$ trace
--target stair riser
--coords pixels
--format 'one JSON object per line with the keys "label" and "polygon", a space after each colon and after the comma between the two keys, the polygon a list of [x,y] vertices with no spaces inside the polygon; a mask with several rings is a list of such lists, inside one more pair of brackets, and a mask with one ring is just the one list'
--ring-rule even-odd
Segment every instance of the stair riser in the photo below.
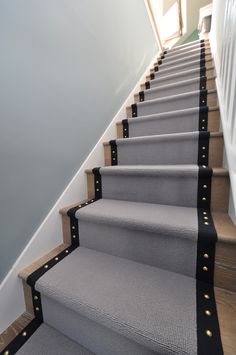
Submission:
{"label": "stair riser", "polygon": [[96,223],[83,221],[83,217],[79,218],[80,244],[82,246],[99,251],[146,264],[182,274],[195,278],[196,274],[196,261],[197,239],[197,215],[196,217],[196,237],[195,242],[189,240],[185,238],[181,238],[181,232],[178,236],[174,235],[164,235],[157,232],[150,232],[127,228],[123,224],[122,228],[117,225],[108,225],[104,223]]}
{"label": "stair riser", "polygon": [[[186,71],[193,70],[188,68],[187,69],[183,68],[181,69],[183,70],[176,72],[178,73],[173,73],[173,75],[179,75],[179,76],[178,81],[179,79],[179,78],[183,78],[184,81],[184,75],[186,75],[186,79],[188,78],[186,72]],[[161,83],[163,78],[163,81],[165,77],[169,76],[169,79],[174,81],[171,82],[176,82],[172,77],[172,73],[170,73],[170,75],[167,73],[163,76],[160,75],[156,77],[156,81],[159,83]],[[213,66],[208,66],[208,68],[206,68],[206,76],[210,77],[215,75],[215,70]],[[152,82],[151,75],[149,75],[146,77],[146,81],[150,81],[152,86]],[[196,67],[198,68],[192,68],[195,70],[199,72],[200,72],[200,68]]]}
{"label": "stair riser", "polygon": [[[189,94],[185,94],[177,96],[172,96],[154,100],[150,100],[146,102],[138,103],[137,106],[137,113],[133,113],[132,108],[128,108],[127,113],[127,118],[135,117],[135,115],[140,116],[144,116],[148,115],[157,114],[174,111],[187,109],[188,108],[192,108],[199,107],[200,97],[200,91]],[[208,90],[207,96],[207,100],[203,99],[201,101],[201,106],[208,106],[210,107],[217,106],[218,102],[217,100],[217,96],[216,92],[209,92]]]}
{"label": "stair riser", "polygon": [[158,66],[158,61],[161,60],[164,62],[162,63],[172,60],[177,60],[182,58],[183,57],[188,57],[192,55],[199,54],[199,55],[202,53],[206,55],[211,54],[211,49],[209,45],[202,48],[195,48],[179,54],[178,53],[174,54],[174,53],[170,55],[166,54],[164,58],[159,57],[157,61],[154,65],[157,64]]}
{"label": "stair riser", "polygon": [[[176,74],[172,76],[168,76],[153,80],[149,80],[150,89],[157,88],[165,85],[174,84],[183,81],[187,80],[194,79],[198,80],[200,76],[204,76],[200,73],[200,69],[193,69],[193,70],[181,72]],[[210,80],[215,75],[210,76],[209,74],[209,70],[206,70],[204,74],[207,78],[208,79]],[[142,91],[147,89],[145,84],[141,84],[141,89]]]}
{"label": "stair riser", "polygon": [[160,64],[156,63],[154,64],[154,68],[158,66],[158,70],[161,70],[170,68],[176,66],[183,65],[187,65],[190,63],[188,62],[197,61],[203,59],[208,60],[212,60],[212,57],[210,53],[204,55],[204,58],[202,58],[200,54],[198,54],[182,56],[178,59],[164,60]]}
{"label": "stair riser", "polygon": [[141,99],[139,94],[135,94],[135,101],[136,103],[155,99],[169,96],[174,95],[191,92],[192,91],[196,91],[200,89],[203,89],[212,90],[216,88],[215,83],[215,78],[209,78],[206,83],[206,87],[200,85],[200,79],[199,77],[189,83],[188,81],[187,83],[182,82],[177,85],[172,87],[168,87],[154,88],[149,90],[145,90],[144,93],[144,100],[142,97]]}
{"label": "stair riser", "polygon": [[[193,177],[184,177],[178,179],[165,176],[159,177],[155,176],[151,177],[135,176],[123,175],[117,176],[102,176],[102,194],[103,198],[139,202],[155,203],[169,205],[191,207],[197,207],[197,179]],[[229,180],[228,176],[212,176],[211,197],[211,210],[225,212],[228,210],[229,196]],[[87,172],[88,197],[92,199],[95,197],[94,180],[94,176],[92,172]]]}
{"label": "stair riser", "polygon": [[[189,138],[180,139],[175,141],[175,137],[170,137],[169,139],[151,142],[146,141],[143,143],[134,143],[124,144],[120,145],[117,141],[117,155],[118,165],[152,165],[193,164],[198,164],[198,138],[193,139]],[[210,137],[209,144],[209,154],[208,165],[212,167],[218,167],[222,166],[223,146],[223,137]],[[105,165],[108,166],[112,165],[111,148],[109,143],[104,146]]]}
{"label": "stair riser", "polygon": [[[191,132],[199,130],[199,113],[192,113],[194,114],[176,116],[164,117],[160,119],[156,119],[151,120],[147,119],[139,120],[139,118],[135,119],[131,119],[129,123],[129,137],[134,137],[164,134],[172,133]],[[208,125],[207,129],[211,132],[215,132],[219,131],[220,117],[219,110],[210,110],[208,113]],[[123,138],[123,127],[122,123],[117,125],[118,129],[118,138]],[[132,117],[131,109],[126,111],[130,118]],[[178,119],[178,125],[175,124]]]}
{"label": "stair riser", "polygon": [[[175,65],[167,67],[161,66],[158,67],[158,71],[156,71],[153,69],[150,70],[151,74],[155,74],[155,78],[157,78],[168,75],[172,75],[172,74],[187,70],[193,69],[200,68],[200,61],[189,61],[191,62],[187,62],[183,65]],[[204,65],[207,69],[213,66],[213,61],[211,60],[207,60]]]}
{"label": "stair riser", "polygon": [[67,308],[44,296],[42,296],[42,304],[44,312],[44,321],[51,326],[67,336],[71,339],[80,344],[97,355],[119,355],[124,354],[131,355],[155,355],[156,353],[133,341],[107,327],[97,323],[94,321]]}

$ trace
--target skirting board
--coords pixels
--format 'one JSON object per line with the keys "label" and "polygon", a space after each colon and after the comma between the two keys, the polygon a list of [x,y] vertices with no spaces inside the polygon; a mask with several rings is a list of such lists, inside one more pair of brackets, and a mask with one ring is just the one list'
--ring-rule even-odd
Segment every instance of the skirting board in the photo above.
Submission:
{"label": "skirting board", "polygon": [[129,95],[101,137],[75,175],[35,233],[2,282],[0,286],[0,334],[25,311],[25,304],[22,284],[18,276],[19,271],[57,246],[62,243],[62,236],[61,217],[58,211],[64,207],[70,205],[87,198],[87,186],[85,170],[93,168],[95,166],[104,166],[104,153],[103,142],[116,138],[116,122],[120,121],[126,117],[126,107],[130,105],[134,102],[134,94],[140,90],[140,85],[146,81],[146,77],[157,58],[158,52],[147,67],[144,73],[138,81],[134,88]]}

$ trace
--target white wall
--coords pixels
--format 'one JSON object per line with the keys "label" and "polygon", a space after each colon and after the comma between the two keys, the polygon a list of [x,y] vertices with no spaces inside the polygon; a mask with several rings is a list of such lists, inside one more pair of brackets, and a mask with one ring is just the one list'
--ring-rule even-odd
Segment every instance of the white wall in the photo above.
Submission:
{"label": "white wall", "polygon": [[[86,198],[86,183],[84,169],[103,165],[103,141],[115,138],[115,121],[125,118],[125,107],[133,102],[133,94],[139,90],[139,86],[157,55],[157,46],[143,0],[120,1],[90,0],[84,2],[60,0],[42,0],[38,1],[1,1],[0,6],[0,46],[1,50],[0,63],[0,94],[1,150],[1,172],[2,178],[0,182],[1,208],[0,270],[2,276],[8,272],[0,287],[0,333],[24,311],[24,300],[21,283],[17,276],[21,269],[62,242],[61,220],[58,212],[60,208]],[[102,137],[89,155],[92,147],[102,134]],[[105,128],[112,122],[103,135]]]}

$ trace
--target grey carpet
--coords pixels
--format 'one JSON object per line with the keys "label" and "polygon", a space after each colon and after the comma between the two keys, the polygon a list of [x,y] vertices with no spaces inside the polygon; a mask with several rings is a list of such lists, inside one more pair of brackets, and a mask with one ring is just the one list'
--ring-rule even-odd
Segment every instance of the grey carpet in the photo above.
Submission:
{"label": "grey carpet", "polygon": [[77,343],[71,340],[67,337],[53,328],[43,323],[29,339],[20,349],[16,354],[19,355],[67,355],[65,354],[72,355],[93,355],[93,353],[87,350],[83,347]]}
{"label": "grey carpet", "polygon": [[158,71],[154,73],[156,79],[163,76],[170,75],[183,71],[193,69],[200,68],[200,60],[198,59],[199,60],[187,61],[187,62],[183,64],[183,63],[176,65],[166,66],[168,65],[161,65],[158,67]]}
{"label": "grey carpet", "polygon": [[[137,103],[137,116],[141,116],[160,113],[173,111],[187,109],[185,108],[190,108],[199,107],[199,99],[200,91],[192,91],[192,92],[163,97],[159,99],[148,100],[147,102],[143,102]],[[204,105],[207,104],[205,101]]]}
{"label": "grey carpet", "polygon": [[183,274],[189,276],[195,277],[196,273],[196,255],[198,232],[197,210],[193,208],[171,206],[134,202],[102,199],[78,211],[76,215],[79,221],[79,225],[80,245],[92,249],[125,258]]}
{"label": "grey carpet", "polygon": [[159,70],[165,69],[169,68],[173,66],[186,65],[190,62],[196,61],[200,61],[200,53],[193,54],[183,55],[179,58],[173,57],[175,58],[169,57],[168,56],[168,60],[163,59],[162,63],[163,64],[159,65]]}
{"label": "grey carpet", "polygon": [[117,139],[116,142],[117,146],[118,164],[121,165],[161,165],[170,164],[168,165],[177,164],[198,164],[198,154],[199,132],[192,132],[190,133],[184,133],[166,134],[124,139]]}
{"label": "grey carpet", "polygon": [[[172,49],[167,50],[166,56],[178,53],[184,53],[185,51],[189,51],[200,47],[202,46],[202,42],[198,40],[199,41],[196,41],[189,43],[174,47],[170,48]],[[204,42],[204,46],[206,45]]]}
{"label": "grey carpet", "polygon": [[[51,322],[61,312],[61,308],[69,309],[124,336],[139,344],[144,346],[160,355],[181,354],[196,355],[197,344],[196,331],[196,313],[192,311],[196,309],[196,281],[192,278],[162,270],[156,268],[81,247],[80,247],[50,270],[37,281],[36,288],[43,296],[43,302],[45,297],[52,300],[59,306],[52,309],[48,306],[47,313],[47,321]],[[72,328],[70,336],[73,340],[77,330]],[[66,322],[65,317],[62,322]]]}
{"label": "grey carpet", "polygon": [[198,54],[200,55],[202,51],[202,47],[200,47],[198,46],[197,48],[193,47],[193,49],[187,49],[189,50],[185,53],[181,53],[175,52],[177,53],[173,53],[170,55],[166,54],[164,58],[162,59],[163,63],[165,63],[170,60],[180,59],[180,58],[189,56],[193,55]]}
{"label": "grey carpet", "polygon": [[199,123],[199,107],[193,108],[174,111],[159,113],[161,114],[153,114],[140,116],[136,118],[132,118],[128,120],[129,126],[129,137],[134,137],[167,134],[171,133],[192,132],[198,131]]}
{"label": "grey carpet", "polygon": [[145,101],[160,98],[166,97],[174,95],[196,91],[200,89],[205,89],[205,86],[201,87],[200,86],[200,77],[196,77],[190,79],[178,81],[174,82],[176,83],[165,84],[161,86],[152,88],[149,89],[144,91],[144,97]]}
{"label": "grey carpet", "polygon": [[112,199],[162,204],[178,206],[193,207],[197,207],[198,175],[198,166],[192,165],[176,165],[144,166],[139,165],[135,166],[120,166],[104,167],[100,169],[102,177],[102,190],[103,198],[108,199]]}
{"label": "grey carpet", "polygon": [[196,68],[194,69],[186,70],[170,75],[163,76],[156,79],[150,80],[150,88],[161,87],[165,85],[171,84],[186,80],[191,79],[199,79],[200,75],[200,68]]}
{"label": "grey carpet", "polygon": [[[208,232],[206,211],[200,213],[198,199],[199,185],[201,194],[204,187],[199,180],[198,154],[199,140],[199,86],[201,41],[197,41],[169,51],[151,83],[151,89],[145,91],[145,101],[137,104],[138,117],[129,119],[129,139],[116,139],[118,165],[100,168],[102,198],[70,213],[71,232],[76,236],[78,222],[78,239],[72,239],[72,246],[62,253],[65,258],[54,259],[40,270],[36,271],[35,288],[41,295],[44,322],[19,352],[19,354],[90,354],[86,349],[97,355],[199,355],[206,354],[223,355],[219,352],[206,349],[206,321],[199,321],[199,293],[202,298],[201,304],[214,306],[212,287],[202,282],[199,289],[199,273],[203,273],[205,261],[212,272],[212,254],[205,254],[216,236]],[[203,294],[208,291],[211,296],[210,302]],[[212,340],[217,342],[216,326]],[[206,230],[211,239],[204,240]],[[199,243],[199,236],[203,238],[204,244]],[[199,228],[200,222],[203,226],[204,234]],[[202,336],[199,344],[199,328]],[[56,264],[51,268],[51,262]]]}

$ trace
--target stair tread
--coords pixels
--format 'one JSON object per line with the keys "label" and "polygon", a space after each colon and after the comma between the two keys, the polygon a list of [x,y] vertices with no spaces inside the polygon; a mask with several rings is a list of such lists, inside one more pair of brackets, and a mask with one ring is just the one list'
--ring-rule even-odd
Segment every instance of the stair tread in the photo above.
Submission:
{"label": "stair tread", "polygon": [[136,202],[107,199],[101,199],[86,207],[77,211],[76,216],[79,220],[89,221],[97,223],[105,223],[111,225],[115,225],[121,228],[131,228],[137,230],[143,230],[148,232],[157,233],[164,235],[177,235],[181,238],[185,238],[196,241],[198,227],[197,218],[197,208],[162,205]]}
{"label": "stair tread", "polygon": [[[196,83],[196,81],[200,82],[200,76],[196,77],[194,77],[190,79],[183,80],[173,83],[163,85],[156,87],[152,87],[148,89],[144,90],[144,93],[158,92],[159,91],[167,89],[176,88],[180,87],[186,84],[189,84]],[[213,77],[208,77],[208,81],[210,79],[215,79],[215,76],[211,76]]]}
{"label": "stair tread", "polygon": [[89,351],[77,343],[71,340],[67,337],[53,328],[43,323],[33,334],[27,341],[20,349],[17,353],[19,355],[41,355],[45,354],[66,355],[64,354],[73,355],[93,355],[93,353]]}
{"label": "stair tread", "polygon": [[[159,98],[153,99],[148,100],[148,101],[139,102],[135,105],[149,105],[153,103],[160,102],[168,101],[171,100],[175,100],[179,98],[185,98],[187,99],[189,97],[199,95],[199,92],[200,94],[201,90],[195,90],[197,91],[192,91],[187,93],[183,93],[167,96]],[[216,93],[216,90],[205,90],[209,93]]]}
{"label": "stair tread", "polygon": [[36,289],[43,295],[50,298],[64,306],[112,329],[157,352],[168,354],[192,354],[193,349],[196,349],[196,313],[191,311],[195,309],[196,289],[196,281],[188,277],[110,255],[80,247],[73,252],[45,274],[36,282]]}
{"label": "stair tread", "polygon": [[[135,124],[141,122],[146,122],[146,120],[153,120],[162,119],[174,116],[178,116],[187,115],[193,113],[198,113],[199,111],[199,107],[191,107],[193,108],[188,108],[179,110],[162,112],[161,113],[145,115],[136,117],[128,118],[129,124]],[[216,107],[209,107],[209,111],[213,110],[217,110],[219,109],[218,106],[214,106]]]}

